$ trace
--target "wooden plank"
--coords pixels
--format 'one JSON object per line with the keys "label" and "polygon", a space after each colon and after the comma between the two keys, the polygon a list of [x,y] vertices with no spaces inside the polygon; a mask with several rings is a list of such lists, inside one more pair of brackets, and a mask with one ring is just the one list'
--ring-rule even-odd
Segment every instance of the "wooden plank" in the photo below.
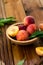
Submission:
{"label": "wooden plank", "polygon": [[[5,65],[5,61],[4,50],[2,42],[2,35],[0,35],[1,39],[0,40],[0,61],[1,65],[4,65]],[[3,64],[3,63],[4,63],[4,64]]]}
{"label": "wooden plank", "polygon": [[31,8],[35,8],[37,5],[36,0],[22,0],[24,5],[25,10],[27,10]]}
{"label": "wooden plank", "polygon": [[[5,34],[5,28],[3,29],[2,27],[2,33],[4,34],[2,34],[4,46],[4,51],[6,63],[6,65],[9,65],[10,63],[8,52],[7,45]],[[4,40],[4,38],[5,38],[5,39]],[[7,56],[7,57],[6,58],[6,56]]]}
{"label": "wooden plank", "polygon": [[[20,0],[13,0],[15,1],[11,0],[12,1],[8,0],[4,0],[5,1],[4,3],[5,3],[5,9],[6,14],[7,18],[9,16],[15,16],[16,17],[18,21],[23,21],[23,18],[26,16],[25,13],[22,3],[22,1]],[[7,1],[7,2],[6,4],[5,2]]]}
{"label": "wooden plank", "polygon": [[13,11],[14,13],[12,6],[12,4],[10,3],[6,3],[5,6],[6,17],[14,17]]}
{"label": "wooden plank", "polygon": [[13,56],[15,64],[15,65],[21,60],[25,58],[25,53],[24,55],[23,47],[21,46],[16,45],[12,45],[12,48]]}
{"label": "wooden plank", "polygon": [[[2,34],[0,34],[0,61],[1,65],[3,65],[3,61],[5,63],[4,51],[4,50],[3,46],[4,48],[2,40]],[[2,18],[2,14],[1,5],[1,0],[0,2],[0,18]],[[1,32],[1,28],[0,26],[0,30]]]}
{"label": "wooden plank", "polygon": [[[6,42],[5,34],[4,27],[2,29],[2,38],[3,44],[4,48],[3,46],[4,52],[5,64],[7,65],[8,64],[9,65],[9,60],[7,59],[9,59],[7,51]],[[4,9],[2,0],[1,1],[2,11],[2,15],[4,15],[4,16],[1,17],[5,17],[5,16],[4,13]],[[4,38],[5,38],[5,39],[4,40]],[[6,56],[7,56],[7,57],[6,58]]]}
{"label": "wooden plank", "polygon": [[36,2],[39,7],[43,7],[43,0],[36,0]]}
{"label": "wooden plank", "polygon": [[[7,37],[6,38],[7,43],[8,49],[7,47],[8,51],[9,58],[10,62],[10,65],[15,65],[14,62],[13,56],[12,53],[11,43]],[[6,28],[9,26],[6,26],[5,29],[6,32]],[[6,35],[5,34],[5,36],[6,36]]]}
{"label": "wooden plank", "polygon": [[[15,2],[11,0],[4,0],[5,9],[6,15],[6,17],[12,16],[17,18],[18,22],[19,21],[19,17],[17,11],[16,9],[15,11],[15,7],[16,5],[13,6],[14,3],[15,5]],[[7,3],[6,4],[6,2],[7,2]]]}
{"label": "wooden plank", "polygon": [[[3,52],[4,55],[2,57],[4,56],[5,62],[6,65],[13,65],[13,61],[10,49],[8,46],[8,44],[6,38],[6,29],[5,31],[6,26],[4,27],[2,27],[2,34],[3,32],[2,36],[3,46],[2,48],[4,49],[4,54]],[[6,18],[4,8],[4,4],[2,0],[1,1],[1,5],[2,9],[1,7],[2,11],[1,14],[2,12],[2,17]],[[2,49],[1,52],[3,51]],[[10,54],[9,52],[10,50]],[[4,38],[5,38],[5,39],[4,40]]]}
{"label": "wooden plank", "polygon": [[18,13],[19,13],[19,16],[22,22],[23,22],[23,20],[26,15],[24,10],[23,5],[21,0],[19,0],[15,3],[18,5],[16,5]]}

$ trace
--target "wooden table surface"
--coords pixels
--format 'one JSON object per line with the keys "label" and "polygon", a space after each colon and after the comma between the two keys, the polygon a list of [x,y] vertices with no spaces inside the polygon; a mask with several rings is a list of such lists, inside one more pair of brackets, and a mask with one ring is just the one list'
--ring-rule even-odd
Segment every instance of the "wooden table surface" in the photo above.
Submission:
{"label": "wooden table surface", "polygon": [[[38,41],[37,43],[31,45],[27,45],[27,46],[19,46],[19,45],[12,44],[12,42],[6,37],[6,30],[8,26],[6,25],[4,27],[0,27],[0,29],[2,31],[2,34],[0,34],[0,65],[16,65],[21,60],[23,59],[26,58],[26,61],[24,65],[41,65],[40,63],[42,61],[42,63],[43,63],[43,57],[40,57],[36,54],[35,49],[37,46],[40,46],[40,44],[39,43],[42,43]],[[0,18],[2,18],[3,17],[6,18],[6,17],[13,16],[14,17],[15,16],[17,18],[18,21],[23,21],[23,19],[26,15],[31,15],[35,17],[35,21],[36,23],[38,25],[40,22],[43,22],[43,8],[38,6],[34,0],[34,2],[32,2],[33,4],[30,5],[29,2],[27,3],[26,0],[25,0],[25,2],[23,1],[23,3],[21,3],[21,0],[0,0]],[[30,1],[31,1],[31,0]],[[23,6],[22,6],[23,5]],[[43,43],[43,42],[42,42]],[[43,65],[43,64],[42,65]]]}

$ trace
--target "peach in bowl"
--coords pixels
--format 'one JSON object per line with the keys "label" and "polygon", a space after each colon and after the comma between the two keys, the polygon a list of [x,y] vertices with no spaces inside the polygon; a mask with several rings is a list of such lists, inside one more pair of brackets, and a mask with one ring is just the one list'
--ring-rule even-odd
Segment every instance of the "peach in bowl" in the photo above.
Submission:
{"label": "peach in bowl", "polygon": [[32,39],[29,39],[30,35],[34,33],[37,29],[36,25],[34,21],[34,18],[32,16],[28,16],[24,18],[24,22],[20,23],[17,23],[13,24],[7,28],[9,29],[6,30],[6,34],[9,39],[15,44],[24,45],[26,45],[34,43],[38,41],[38,38],[37,37]]}
{"label": "peach in bowl", "polygon": [[[32,39],[29,39],[30,34],[25,30],[19,30],[18,27],[14,26],[22,23],[16,23],[8,27],[7,31],[6,29],[6,34],[9,40],[10,39],[14,44],[25,45],[26,45],[34,43],[38,41],[38,38],[37,37]],[[14,28],[12,31],[13,26]],[[9,31],[10,31],[10,32],[9,33]]]}

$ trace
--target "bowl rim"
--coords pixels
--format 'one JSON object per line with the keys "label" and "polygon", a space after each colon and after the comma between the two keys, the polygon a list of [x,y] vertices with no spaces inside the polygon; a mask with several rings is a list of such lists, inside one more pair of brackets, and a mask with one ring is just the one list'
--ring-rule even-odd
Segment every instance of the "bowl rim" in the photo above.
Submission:
{"label": "bowl rim", "polygon": [[[15,43],[16,42],[16,44],[19,44],[22,45],[25,44],[26,46],[27,44],[32,44],[32,42],[33,42],[38,39],[38,37],[34,38],[30,40],[26,40],[26,41],[18,41],[18,40],[16,40],[10,37],[8,34],[8,32],[7,32],[9,28],[9,27],[16,25],[16,24],[21,24],[21,23],[15,23],[9,26],[9,27],[7,28],[7,30],[6,30],[6,35],[8,39],[10,39],[11,41]],[[22,24],[23,24],[23,23]]]}

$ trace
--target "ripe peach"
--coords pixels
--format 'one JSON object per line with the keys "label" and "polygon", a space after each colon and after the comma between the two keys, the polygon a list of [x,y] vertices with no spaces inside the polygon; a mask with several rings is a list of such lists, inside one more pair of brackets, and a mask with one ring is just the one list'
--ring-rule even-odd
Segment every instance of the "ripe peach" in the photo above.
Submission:
{"label": "ripe peach", "polygon": [[28,35],[27,31],[23,30],[20,30],[16,36],[16,39],[20,41],[27,40],[28,39]]}
{"label": "ripe peach", "polygon": [[18,24],[19,30],[26,30],[26,26],[23,25],[25,24]]}
{"label": "ripe peach", "polygon": [[34,17],[32,16],[26,16],[24,19],[24,25],[27,26],[31,24],[35,23]]}
{"label": "ripe peach", "polygon": [[35,24],[31,24],[27,27],[26,31],[27,29],[27,32],[31,34],[36,31],[36,25]]}
{"label": "ripe peach", "polygon": [[43,31],[43,23],[42,23],[40,24],[39,25],[39,29]]}

